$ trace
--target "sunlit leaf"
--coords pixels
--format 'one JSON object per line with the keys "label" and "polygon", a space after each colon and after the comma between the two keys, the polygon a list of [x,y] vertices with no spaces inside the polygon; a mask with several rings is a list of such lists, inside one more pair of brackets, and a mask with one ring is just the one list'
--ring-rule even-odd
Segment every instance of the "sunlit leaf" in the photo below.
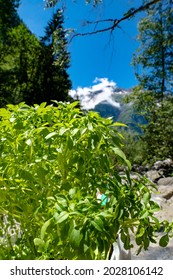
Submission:
{"label": "sunlit leaf", "polygon": [[35,238],[34,241],[35,246],[44,246],[45,243],[44,240],[43,240],[39,238]]}
{"label": "sunlit leaf", "polygon": [[69,215],[69,213],[65,211],[61,212],[60,214],[56,213],[55,212],[54,217],[57,223],[61,223],[68,219]]}
{"label": "sunlit leaf", "polygon": [[42,241],[44,238],[44,236],[47,229],[50,224],[52,219],[50,219],[44,223],[41,229],[41,236],[40,234]]}
{"label": "sunlit leaf", "polygon": [[32,145],[32,140],[30,139],[29,138],[26,142],[27,145],[30,146]]}
{"label": "sunlit leaf", "polygon": [[52,132],[48,134],[45,138],[47,140],[53,137],[59,133],[56,132]]}

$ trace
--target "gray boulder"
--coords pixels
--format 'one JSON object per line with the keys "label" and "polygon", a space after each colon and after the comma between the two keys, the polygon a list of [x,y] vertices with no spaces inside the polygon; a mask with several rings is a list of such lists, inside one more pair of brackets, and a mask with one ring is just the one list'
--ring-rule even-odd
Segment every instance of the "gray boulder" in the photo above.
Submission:
{"label": "gray boulder", "polygon": [[158,189],[158,190],[162,197],[168,200],[173,196],[173,177],[166,177],[168,178],[163,178],[159,179],[158,183],[157,181]]}
{"label": "gray boulder", "polygon": [[149,170],[146,174],[147,178],[152,182],[154,183],[158,181],[161,177],[161,176],[158,171],[154,170]]}
{"label": "gray boulder", "polygon": [[167,178],[162,178],[158,180],[157,184],[160,186],[160,185],[169,186],[173,186],[173,177],[165,177]]}
{"label": "gray boulder", "polygon": [[153,169],[157,170],[162,169],[167,169],[173,167],[173,161],[170,159],[166,159],[162,161],[158,161],[154,163]]}
{"label": "gray boulder", "polygon": [[158,190],[162,197],[168,200],[169,199],[173,196],[173,185],[171,186],[162,185],[158,187]]}

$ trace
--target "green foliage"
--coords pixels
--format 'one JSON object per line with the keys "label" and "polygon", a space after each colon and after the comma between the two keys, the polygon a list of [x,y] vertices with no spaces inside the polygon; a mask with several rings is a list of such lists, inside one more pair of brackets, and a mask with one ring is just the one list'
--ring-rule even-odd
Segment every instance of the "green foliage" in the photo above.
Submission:
{"label": "green foliage", "polygon": [[7,34],[9,30],[10,29],[17,26],[21,23],[21,21],[17,13],[17,9],[19,5],[19,1],[21,0],[0,0],[0,41],[1,39],[4,45],[6,43],[7,35]]}
{"label": "green foliage", "polygon": [[160,103],[158,103],[158,105],[155,109],[154,114],[155,112],[154,118],[150,121],[148,125],[143,127],[144,131],[144,133],[143,140],[145,145],[146,145],[147,157],[153,163],[157,160],[162,160],[166,158],[172,158],[173,156],[173,101],[173,97],[169,95],[166,99],[166,96],[163,101]]}
{"label": "green foliage", "polygon": [[0,89],[1,97],[1,106],[8,103],[12,103],[16,104],[24,100],[27,101],[32,98],[33,100],[35,94],[38,92],[37,86],[41,81],[37,74],[39,63],[39,58],[41,51],[41,46],[38,40],[27,28],[24,24],[21,24],[16,27],[12,28],[8,31],[8,36],[6,41],[6,45],[2,47],[2,58],[0,64],[0,71],[1,69],[0,77],[1,85]]}
{"label": "green foliage", "polygon": [[[173,22],[172,13],[172,2],[168,0],[164,1],[164,3],[161,1],[153,6],[147,10],[146,16],[139,23],[138,28],[139,32],[138,39],[140,42],[140,46],[134,56],[133,63],[136,68],[136,74],[139,81],[139,85],[142,91],[150,91],[155,99],[157,101],[163,99],[165,94],[172,92],[173,88],[173,84],[172,77],[173,79],[172,65],[173,35],[172,26]],[[145,106],[145,102],[143,105]]]}
{"label": "green foliage", "polygon": [[123,129],[121,132],[123,134],[124,138],[124,142],[123,150],[127,157],[130,161],[133,166],[133,164],[142,165],[146,163],[146,145],[142,138],[144,137],[142,135],[138,133],[128,129],[126,130]]}
{"label": "green foliage", "polygon": [[139,29],[139,34],[138,38],[140,42],[140,46],[134,56],[133,64],[136,68],[136,75],[139,82],[138,86],[134,88],[132,96],[130,97],[130,101],[133,101],[137,112],[145,118],[148,123],[142,127],[144,132],[143,141],[146,152],[145,157],[150,161],[154,162],[155,160],[162,159],[173,156],[172,146],[173,146],[172,140],[173,135],[172,110],[173,80],[172,62],[173,56],[173,33],[172,26],[173,22],[172,11],[173,5],[172,1],[160,1],[147,10],[146,17],[141,20],[138,27]]}
{"label": "green foliage", "polygon": [[[1,107],[8,103],[17,104],[20,102],[24,101],[29,105],[36,103],[40,104],[42,101],[49,103],[53,100],[64,101],[68,100],[68,91],[71,87],[71,82],[67,70],[69,66],[69,61],[70,59],[69,54],[66,49],[66,40],[65,38],[66,34],[63,28],[63,14],[59,9],[56,14],[53,15],[53,19],[49,23],[47,27],[45,36],[41,41],[37,39],[23,23],[21,23],[14,27],[9,27],[6,33],[6,38],[5,45],[1,39],[0,42],[0,105]],[[11,16],[4,10],[7,18]],[[55,40],[54,37],[54,32],[58,33]],[[4,32],[3,31],[0,24],[0,32]],[[56,42],[53,50],[53,42]]]}
{"label": "green foliage", "polygon": [[[48,106],[44,103],[30,107],[23,103],[15,106],[10,105],[0,110],[0,150],[1,154],[0,171],[0,215],[8,215],[8,223],[1,223],[1,232],[5,230],[6,242],[0,242],[0,259],[107,259],[111,243],[115,241],[118,231],[126,249],[131,247],[130,235],[133,230],[136,237],[136,242],[139,246],[139,252],[144,246],[146,250],[151,242],[155,242],[154,237],[155,233],[160,227],[159,221],[153,216],[159,205],[150,200],[150,192],[146,185],[145,178],[138,181],[132,181],[129,176],[130,164],[122,150],[122,135],[116,130],[121,124],[113,123],[111,119],[103,119],[95,112],[83,113],[76,107],[79,103],[59,103],[55,102],[56,106],[50,105]],[[21,236],[13,245],[8,231],[14,224],[14,220],[20,224]],[[110,198],[109,202],[103,207],[97,199],[96,194],[98,189]],[[170,236],[173,226],[165,222],[166,236]],[[126,170],[123,176],[118,175],[117,167],[120,163]],[[160,243],[165,245],[163,238]]]}

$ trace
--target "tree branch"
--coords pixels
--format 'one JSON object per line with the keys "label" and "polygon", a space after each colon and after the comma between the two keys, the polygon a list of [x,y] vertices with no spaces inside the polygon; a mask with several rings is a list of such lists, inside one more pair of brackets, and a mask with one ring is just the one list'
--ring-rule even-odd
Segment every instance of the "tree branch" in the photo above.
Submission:
{"label": "tree branch", "polygon": [[93,31],[82,33],[77,33],[72,36],[70,40],[70,42],[76,37],[81,36],[96,35],[96,34],[105,32],[109,31],[113,32],[115,28],[119,26],[120,23],[128,19],[130,19],[136,15],[138,13],[146,10],[151,6],[161,1],[162,0],[153,0],[148,3],[144,5],[142,5],[138,8],[131,8],[128,12],[124,14],[122,18],[118,19],[108,19],[92,22],[86,21],[86,23],[91,24],[97,24],[105,22],[112,22],[114,23],[106,28],[104,28]]}

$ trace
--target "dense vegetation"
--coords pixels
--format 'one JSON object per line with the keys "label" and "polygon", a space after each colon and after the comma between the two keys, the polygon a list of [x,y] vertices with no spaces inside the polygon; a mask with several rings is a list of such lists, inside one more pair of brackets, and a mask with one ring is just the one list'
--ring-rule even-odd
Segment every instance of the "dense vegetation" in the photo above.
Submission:
{"label": "dense vegetation", "polygon": [[144,133],[141,142],[143,156],[141,160],[149,161],[153,162],[168,157],[173,158],[173,68],[172,64],[173,58],[173,13],[172,15],[173,7],[173,1],[163,0],[165,1],[159,1],[146,11],[146,15],[138,24],[139,34],[138,39],[140,43],[140,47],[134,55],[133,61],[136,71],[136,76],[139,82],[138,86],[134,88],[130,101],[134,102],[135,107],[139,114],[144,116],[148,123],[143,128]]}
{"label": "dense vegetation", "polygon": [[[1,152],[0,175],[0,215],[6,214],[7,219],[6,223],[1,218],[1,226],[0,259],[104,259],[108,257],[110,244],[116,240],[117,231],[119,232],[126,249],[131,248],[131,233],[134,233],[140,252],[142,248],[147,249],[151,242],[155,242],[155,232],[159,230],[161,225],[153,214],[159,209],[158,204],[150,200],[150,191],[147,187],[146,180],[142,178],[138,181],[130,179],[129,173],[130,169],[130,164],[122,150],[122,136],[117,132],[118,123],[113,124],[111,120],[102,118],[97,113],[91,112],[85,114],[76,107],[77,103],[68,104],[60,103],[56,106],[48,106],[44,103],[31,107],[22,103],[18,105],[7,105],[7,109],[3,108],[0,111],[1,120],[0,124]],[[164,221],[165,234],[160,241],[161,246],[166,246],[169,240],[169,233],[172,229],[168,223]],[[97,198],[96,194],[99,189],[109,197],[109,201],[104,207]],[[122,177],[116,169],[119,164],[123,165],[126,171]],[[21,238],[17,239],[16,234],[11,235],[12,230],[16,225]]]}
{"label": "dense vegetation", "polygon": [[[71,87],[71,82],[68,75],[67,70],[69,66],[69,54],[67,50],[67,44],[63,27],[63,15],[61,10],[56,11],[45,29],[45,36],[39,40],[36,36],[31,33],[30,31],[20,19],[17,13],[17,1],[8,0],[4,2],[1,0],[0,3],[2,16],[0,20],[0,105],[1,107],[8,103],[17,104],[20,102],[24,101],[29,105],[45,101],[48,103],[55,99],[59,101],[65,101],[69,99],[68,95],[68,91]],[[54,34],[56,34],[56,38],[54,38]]]}

